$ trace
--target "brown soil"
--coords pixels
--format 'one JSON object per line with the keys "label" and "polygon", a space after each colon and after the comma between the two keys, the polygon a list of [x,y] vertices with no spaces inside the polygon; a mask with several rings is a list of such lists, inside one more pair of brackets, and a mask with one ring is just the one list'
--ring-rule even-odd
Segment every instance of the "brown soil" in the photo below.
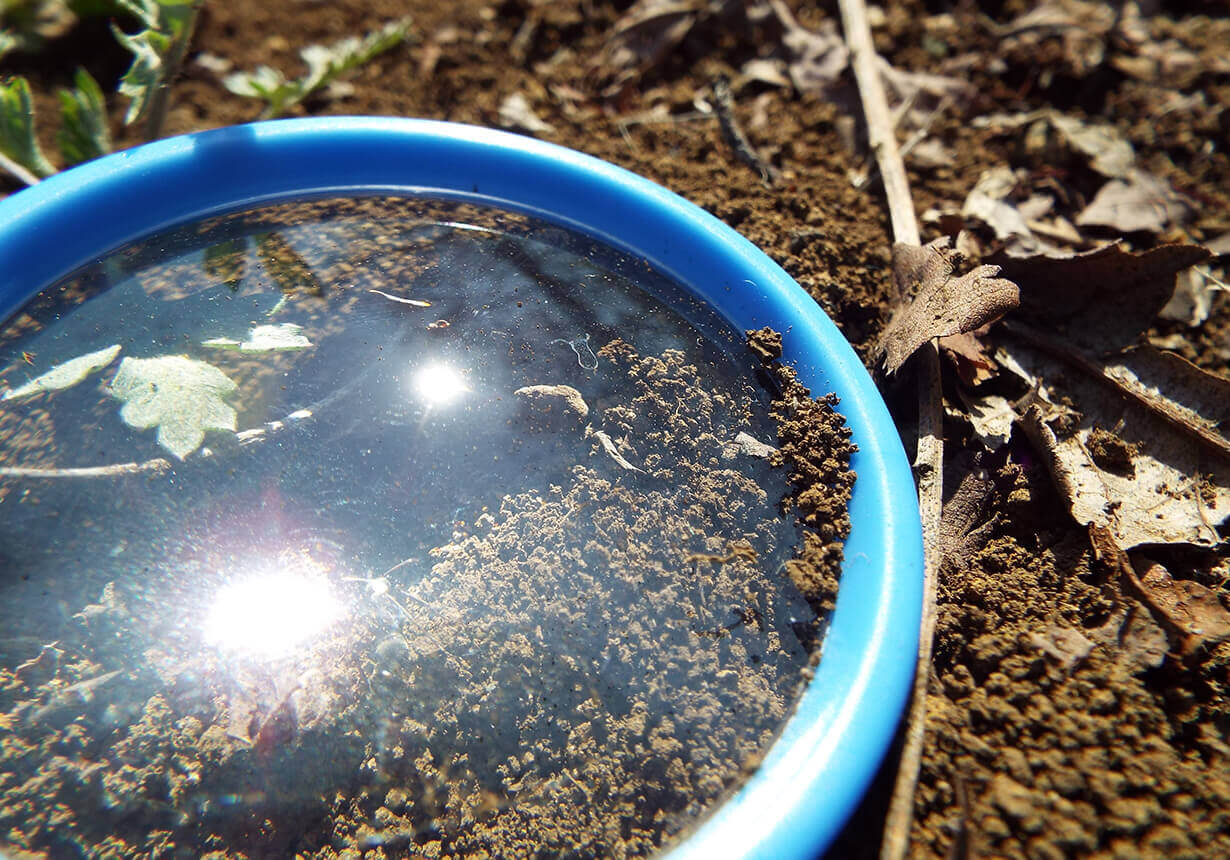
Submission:
{"label": "brown soil", "polygon": [[[1118,579],[1095,559],[1087,535],[1070,520],[1038,457],[1019,436],[997,456],[976,460],[977,445],[964,422],[953,420],[947,428],[952,489],[968,474],[981,486],[980,514],[968,524],[969,551],[947,564],[941,575],[939,624],[926,748],[910,857],[1205,857],[1230,855],[1230,705],[1226,683],[1230,643],[1183,660],[1169,654]],[[502,98],[520,92],[553,128],[544,138],[605,158],[657,181],[713,212],[763,248],[807,289],[865,357],[890,312],[889,231],[878,188],[854,191],[846,173],[864,166],[843,142],[849,125],[840,106],[755,82],[736,86],[736,114],[751,141],[782,177],[770,188],[726,147],[715,120],[692,117],[695,101],[719,72],[734,73],[763,47],[756,35],[710,21],[613,101],[591,98],[597,83],[589,62],[604,46],[623,4],[411,3],[419,36],[415,45],[377,60],[355,78],[352,98],[306,106],[312,114],[368,113],[431,117],[495,125]],[[929,4],[889,4],[876,46],[898,68],[927,71],[957,53],[975,58],[961,70],[978,91],[972,106],[939,112],[929,132],[953,150],[952,164],[909,170],[917,210],[957,208],[983,169],[1006,163],[1025,166],[1030,183],[1048,182],[1079,200],[1093,192],[1078,172],[969,122],[975,115],[1054,108],[1111,122],[1132,141],[1141,163],[1200,201],[1185,237],[1203,241],[1230,229],[1230,160],[1223,146],[1230,100],[1225,74],[1168,77],[1166,87],[1184,98],[1160,107],[1158,87],[1093,60],[1044,31],[1028,44],[1002,45],[997,29],[1030,6],[1024,2]],[[407,10],[403,2],[340,0],[334,3],[209,4],[195,46],[248,69],[266,62],[297,73],[299,47],[371,28]],[[168,131],[190,131],[254,118],[259,109],[227,93],[213,75],[193,65],[174,90]],[[89,63],[106,90],[124,66],[104,37],[83,43],[79,37],[51,59],[13,60],[11,70],[32,74],[40,111],[52,116],[55,85],[66,84],[72,61]],[[1227,21],[1218,5],[1192,1],[1144,21],[1153,38],[1175,38],[1192,51],[1224,51]],[[1179,337],[1172,349],[1225,376],[1230,303],[1219,293],[1209,322],[1194,330],[1162,323],[1158,332]],[[888,780],[881,779],[832,854],[846,858],[875,855]],[[1216,555],[1159,550],[1175,576],[1195,578],[1227,599],[1225,568]],[[912,431],[913,382],[885,385],[907,439]],[[1093,647],[1082,659],[1063,658],[1066,630],[1082,631]],[[835,16],[833,3],[798,12],[808,27]],[[1098,452],[1112,466],[1125,455],[1111,444]],[[46,122],[41,134],[49,147],[54,131]]]}

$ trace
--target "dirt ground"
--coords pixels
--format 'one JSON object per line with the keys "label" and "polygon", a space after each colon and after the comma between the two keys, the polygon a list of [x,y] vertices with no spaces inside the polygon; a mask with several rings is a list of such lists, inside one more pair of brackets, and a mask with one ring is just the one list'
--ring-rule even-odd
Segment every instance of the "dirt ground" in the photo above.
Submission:
{"label": "dirt ground", "polygon": [[[970,382],[959,359],[945,366],[947,520],[957,537],[942,568],[927,734],[909,857],[1230,857],[1230,642],[1211,634],[1189,647],[1131,587],[1132,579],[1073,517],[1036,440],[1016,425],[993,451],[969,418],[971,391],[1022,394],[993,373]],[[354,89],[340,98],[310,100],[298,113],[398,115],[527,128],[535,123],[500,107],[520,94],[540,122],[535,136],[604,158],[663,184],[728,222],[778,261],[833,318],[869,365],[896,303],[890,270],[891,233],[879,183],[853,183],[869,167],[849,73],[819,93],[751,61],[788,57],[790,40],[771,4],[695,4],[683,35],[658,54],[642,51],[632,63],[612,43],[626,5],[604,2],[424,3],[286,0],[273,4],[207,2],[183,77],[173,86],[168,134],[256,119],[260,106],[229,93],[220,83],[216,57],[244,70],[265,63],[299,74],[301,47],[365,32],[408,12],[416,21],[412,42],[375,60],[349,80]],[[926,241],[947,233],[974,263],[1014,240],[961,205],[987,170],[1012,167],[1011,191],[996,199],[1016,206],[1042,190],[1054,206],[1034,234],[1072,251],[1122,237],[1134,252],[1169,242],[1208,243],[1230,232],[1230,72],[1221,55],[1230,39],[1225,5],[1212,2],[1099,4],[1068,2],[1043,4],[1050,13],[1021,23],[1034,4],[895,2],[873,17],[876,47],[895,70],[954,78],[970,86],[945,99],[943,83],[919,88],[901,113],[924,112],[907,168]],[[1048,110],[1107,125],[1134,148],[1135,163],[1183,198],[1155,227],[1071,221],[1098,193],[1104,180],[1036,117]],[[42,116],[54,116],[55,88],[69,84],[74,64],[85,64],[109,93],[127,61],[101,24],[73,30],[38,55],[6,57],[3,72],[29,75]],[[1175,581],[1203,587],[1210,619],[1230,605],[1223,528],[1213,521],[1204,541],[1134,543],[1129,564],[1142,574],[1161,563]],[[1230,302],[1217,290],[1200,321],[1154,320],[1131,337],[1168,349],[1223,378],[1230,377]],[[891,761],[831,856],[875,856],[891,778]],[[746,163],[729,144],[710,104],[718,75],[731,77],[735,118],[767,170]],[[879,375],[908,447],[913,447],[917,382],[909,364],[892,379]],[[795,9],[799,25],[818,33],[838,19],[835,2]],[[1112,438],[1092,458],[1113,472],[1119,428],[1095,427]],[[138,143],[137,133],[119,128],[123,104],[110,104],[119,143]],[[987,118],[998,114],[1031,116],[1014,127]],[[1057,288],[1076,292],[1098,286],[1075,280]],[[39,133],[50,150],[55,124],[47,121]],[[1203,467],[1186,477],[1201,486]]]}

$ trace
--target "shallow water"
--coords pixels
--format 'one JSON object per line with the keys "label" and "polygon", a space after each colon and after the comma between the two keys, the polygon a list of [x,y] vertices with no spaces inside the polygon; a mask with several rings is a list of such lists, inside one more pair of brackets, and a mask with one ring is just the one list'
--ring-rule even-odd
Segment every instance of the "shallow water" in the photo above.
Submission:
{"label": "shallow water", "polygon": [[[69,818],[33,827],[24,845],[87,857],[102,840],[119,840],[132,853],[150,849],[134,833],[165,830],[180,855],[211,839],[228,849],[328,851],[343,845],[471,844],[456,822],[483,796],[497,819],[530,796],[597,809],[619,779],[594,764],[589,782],[580,768],[605,754],[578,741],[575,713],[555,727],[543,701],[601,710],[612,743],[629,719],[672,728],[687,760],[709,732],[727,738],[728,767],[701,792],[706,802],[721,794],[777,728],[809,654],[792,631],[815,617],[779,570],[795,545],[794,525],[774,510],[786,487],[783,472],[728,448],[739,431],[772,444],[767,398],[740,337],[670,280],[635,259],[577,234],[522,216],[435,201],[357,199],[284,205],[190,225],[124,248],[45,291],[0,333],[1,385],[12,391],[72,359],[118,345],[118,355],[70,386],[0,401],[0,470],[0,505],[0,710],[27,746],[0,759],[0,824],[21,819],[30,778],[46,774],[71,734],[76,764],[95,763],[116,782],[72,800]],[[663,797],[635,813],[650,842],[688,827],[705,804]],[[613,804],[610,829],[593,815],[594,846],[610,848],[629,827],[627,805]],[[700,674],[713,701],[733,702],[716,730],[698,703]],[[575,388],[589,411],[582,416],[560,391],[532,399],[517,389],[539,385]],[[401,823],[365,832],[360,795]],[[154,778],[153,800],[128,808],[113,795]],[[420,798],[414,815],[385,797],[401,785]],[[742,569],[758,571],[757,590],[739,583]],[[404,762],[417,742],[435,756]],[[742,543],[755,548],[750,558],[726,557]],[[322,798],[350,796],[345,814]],[[155,361],[188,358],[173,374]],[[602,348],[622,340],[636,355]],[[260,334],[283,337],[272,350]]]}

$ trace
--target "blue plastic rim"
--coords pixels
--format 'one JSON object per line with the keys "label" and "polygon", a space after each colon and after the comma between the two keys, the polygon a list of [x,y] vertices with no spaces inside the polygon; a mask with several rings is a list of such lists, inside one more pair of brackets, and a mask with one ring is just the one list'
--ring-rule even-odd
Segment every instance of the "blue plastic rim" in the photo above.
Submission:
{"label": "blue plastic rim", "polygon": [[827,848],[863,795],[892,740],[908,695],[915,665],[922,591],[922,538],[912,474],[886,406],[852,348],[820,308],[783,270],[739,234],[693,204],[639,176],[577,152],[521,136],[463,125],[418,120],[355,117],[288,120],[226,128],[163,140],[81,165],[0,201],[0,319],[5,319],[46,285],[126,243],[185,221],[307,195],[370,193],[427,194],[517,210],[572,227],[645,259],[713,305],[738,331],[768,326],[784,333],[784,358],[815,393],[836,392],[858,448],[853,464],[858,476],[850,507],[851,524],[840,589],[816,674],[757,773],[670,854],[671,860],[699,858],[815,858]]}

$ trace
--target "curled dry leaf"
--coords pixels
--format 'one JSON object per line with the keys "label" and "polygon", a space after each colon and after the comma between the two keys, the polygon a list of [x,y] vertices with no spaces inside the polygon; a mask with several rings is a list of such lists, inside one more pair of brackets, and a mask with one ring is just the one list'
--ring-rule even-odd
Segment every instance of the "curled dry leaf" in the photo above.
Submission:
{"label": "curled dry leaf", "polygon": [[1208,258],[1209,250],[1195,245],[1166,245],[1143,252],[1129,252],[1117,243],[1084,253],[1066,257],[1041,256],[1015,257],[1002,253],[994,255],[988,261],[1000,267],[1002,275],[1020,287],[1020,315],[1044,330],[1058,334],[1078,346],[1099,353],[1130,346],[1149,325],[1174,292],[1176,273]]}
{"label": "curled dry leaf", "polygon": [[993,394],[981,397],[973,397],[961,392],[961,397],[965,408],[963,415],[970,423],[979,439],[988,450],[995,451],[1007,444],[1011,437],[1011,430],[1018,417],[1013,405],[1007,398]]}
{"label": "curled dry leaf", "polygon": [[939,343],[942,354],[953,364],[962,383],[972,388],[993,377],[996,365],[977,335],[972,332],[964,332],[940,338]]}
{"label": "curled dry leaf", "polygon": [[1194,205],[1185,197],[1178,194],[1166,181],[1135,168],[1127,177],[1112,179],[1102,186],[1090,204],[1076,216],[1076,224],[1083,227],[1090,226],[1108,227],[1122,233],[1141,232],[1160,233],[1170,226],[1183,223],[1194,212]]}
{"label": "curled dry leaf", "polygon": [[894,373],[920,347],[934,338],[972,331],[999,318],[1018,304],[1018,289],[1012,282],[995,276],[1000,270],[995,266],[981,266],[957,278],[953,273],[959,258],[949,247],[945,236],[923,247],[897,243],[893,248],[894,276],[900,295],[912,297],[895,311],[882,337],[879,348],[887,372]]}
{"label": "curled dry leaf", "polygon": [[602,449],[613,461],[623,469],[644,474],[643,470],[635,466],[623,456],[615,442],[605,431],[593,429],[592,426],[587,425],[585,433],[587,438],[591,436],[598,439]]}
{"label": "curled dry leaf", "polygon": [[1155,562],[1144,562],[1147,566],[1143,574],[1139,574],[1132,560],[1107,529],[1091,525],[1089,529],[1090,540],[1097,557],[1121,575],[1137,594],[1140,599],[1177,640],[1176,645],[1180,653],[1189,655],[1201,649],[1230,639],[1230,613],[1213,590],[1191,580],[1175,580],[1165,567]]}

